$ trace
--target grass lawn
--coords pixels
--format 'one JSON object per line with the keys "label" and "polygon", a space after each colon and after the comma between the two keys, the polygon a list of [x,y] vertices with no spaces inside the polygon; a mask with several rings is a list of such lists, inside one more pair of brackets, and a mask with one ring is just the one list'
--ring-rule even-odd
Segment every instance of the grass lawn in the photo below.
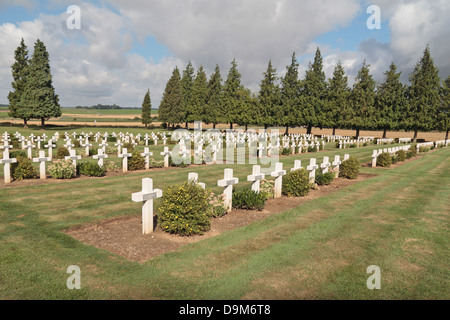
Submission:
{"label": "grass lawn", "polygon": [[[64,181],[37,186],[0,189],[0,299],[287,299],[450,299],[450,281],[448,240],[450,203],[450,149],[446,148],[422,156],[395,169],[363,168],[363,172],[377,176],[266,219],[181,248],[174,252],[161,255],[142,264],[130,261],[109,252],[82,243],[63,233],[65,229],[114,217],[140,214],[140,204],[131,202],[131,193],[141,190],[141,178],[152,177],[156,188],[186,180],[189,172],[198,172],[200,180],[208,186],[215,186],[227,165],[205,166],[148,173],[131,173],[126,176],[84,180]],[[374,146],[356,149],[328,150],[319,154],[311,153],[280,158],[288,171],[293,165],[294,159],[302,159],[304,167],[309,158],[316,156],[320,164],[322,156],[349,153],[364,162],[369,160]],[[82,290],[70,290],[66,288],[67,268],[72,264],[81,268]],[[366,268],[374,264],[381,268],[381,290],[368,290]],[[235,174],[242,183],[251,170],[251,165],[234,165]],[[163,146],[151,146],[158,150]]]}

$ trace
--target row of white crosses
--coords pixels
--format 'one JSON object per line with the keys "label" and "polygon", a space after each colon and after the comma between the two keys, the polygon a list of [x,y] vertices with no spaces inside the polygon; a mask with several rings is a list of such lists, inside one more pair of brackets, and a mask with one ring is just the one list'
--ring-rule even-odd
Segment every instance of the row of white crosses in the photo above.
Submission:
{"label": "row of white crosses", "polygon": [[373,150],[372,157],[371,167],[376,167],[377,163],[377,158],[383,153],[387,153],[391,154],[391,155],[396,153],[401,150],[407,151],[409,150],[411,146],[409,145],[405,145],[407,146],[402,146],[391,148],[387,148],[383,149]]}
{"label": "row of white crosses", "polygon": [[[162,197],[162,191],[159,189],[153,189],[153,180],[145,177],[142,181],[142,191],[132,194],[132,202],[143,202],[142,211],[142,234],[148,234],[153,232],[153,200]],[[232,208],[232,199],[233,185],[238,184],[240,179],[233,176],[233,169],[227,168],[224,171],[224,179],[218,180],[217,185],[224,188],[223,192],[224,196],[224,206],[228,213]],[[286,175],[286,170],[283,170],[283,164],[279,162],[275,164],[275,170],[271,172],[271,176],[275,178],[274,185],[274,198],[280,198],[282,191],[282,180],[284,175]],[[265,178],[265,174],[261,172],[261,167],[258,165],[253,165],[252,174],[247,176],[247,181],[252,182],[252,190],[258,193],[260,192],[260,182]],[[338,168],[341,163],[340,156],[337,155],[334,162],[331,164],[328,157],[324,157],[324,161],[320,166],[324,173],[328,172],[328,168],[332,165]],[[310,182],[314,182],[315,178],[315,172],[319,167],[316,163],[316,159],[312,158],[307,169],[310,173]],[[199,182],[198,173],[188,173],[188,180],[197,184],[204,189],[206,184]],[[301,161],[297,159],[294,163],[294,168],[290,171],[301,169]],[[348,159],[350,155],[346,154],[344,157],[344,161]]]}

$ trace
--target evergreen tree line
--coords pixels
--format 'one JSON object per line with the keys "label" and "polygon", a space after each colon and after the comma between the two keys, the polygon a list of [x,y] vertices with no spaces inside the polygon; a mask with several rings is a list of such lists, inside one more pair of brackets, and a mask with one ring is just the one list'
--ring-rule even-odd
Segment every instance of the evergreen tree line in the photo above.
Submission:
{"label": "evergreen tree line", "polygon": [[22,37],[21,43],[15,52],[15,63],[11,66],[13,79],[12,86],[12,91],[8,93],[9,105],[9,116],[15,118],[24,119],[24,127],[27,127],[28,120],[33,119],[41,119],[41,128],[45,128],[45,121],[52,117],[57,117],[61,116],[61,109],[59,103],[59,96],[56,94],[52,84],[52,77],[50,69],[49,55],[43,42],[38,39],[34,45],[34,51],[31,59],[29,59],[27,47]]}
{"label": "evergreen tree line", "polygon": [[309,135],[313,127],[332,128],[334,135],[336,129],[354,129],[358,138],[360,130],[382,130],[384,138],[387,131],[394,130],[414,131],[414,141],[419,131],[437,130],[446,132],[447,140],[449,127],[449,98],[450,76],[442,83],[427,46],[422,57],[409,77],[410,85],[404,85],[400,80],[401,73],[393,62],[385,73],[383,82],[377,84],[370,73],[369,65],[365,61],[356,78],[353,87],[349,87],[344,68],[339,61],[335,67],[332,77],[327,80],[323,68],[323,62],[320,49],[317,49],[314,60],[309,66],[303,79],[299,79],[299,66],[294,52],[283,77],[279,78],[270,60],[260,83],[259,92],[253,93],[242,84],[236,60],[232,61],[226,80],[222,82],[220,70],[217,64],[213,74],[208,78],[202,65],[195,71],[190,61],[182,73],[176,66],[167,84],[159,108],[159,120],[173,127],[181,123],[189,124],[198,121],[215,126],[219,123],[228,124],[232,130],[234,123],[242,126],[255,125],[267,128],[271,126],[285,127],[287,134],[292,127],[305,127]]}

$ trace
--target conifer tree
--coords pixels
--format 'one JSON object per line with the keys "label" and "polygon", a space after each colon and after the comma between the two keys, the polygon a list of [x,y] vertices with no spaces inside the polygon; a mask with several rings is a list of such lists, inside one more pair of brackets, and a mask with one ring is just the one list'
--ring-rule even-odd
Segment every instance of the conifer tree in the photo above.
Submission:
{"label": "conifer tree", "polygon": [[22,39],[20,45],[15,51],[15,63],[11,66],[13,79],[12,86],[13,91],[9,92],[8,96],[9,104],[9,116],[15,118],[24,119],[24,127],[28,128],[27,121],[32,118],[32,108],[26,108],[20,103],[23,93],[25,89],[27,76],[29,72],[29,68],[28,51],[23,38]]}
{"label": "conifer tree", "polygon": [[405,123],[406,129],[415,131],[413,141],[416,142],[419,129],[420,131],[430,131],[436,127],[435,118],[440,101],[440,97],[441,85],[438,70],[434,65],[433,60],[431,56],[429,47],[427,46],[421,59],[417,64],[414,71],[410,74],[410,86],[407,90],[408,104],[408,112]]}
{"label": "conifer tree", "polygon": [[323,122],[324,127],[331,128],[333,129],[332,135],[336,135],[336,129],[345,126],[348,119],[350,90],[348,86],[348,78],[345,74],[345,71],[340,61],[339,61],[335,67],[332,78],[329,81],[327,88],[327,100],[324,105]]}
{"label": "conifer tree", "polygon": [[443,83],[441,94],[441,102],[438,108],[436,123],[437,124],[436,128],[440,131],[446,132],[445,139],[448,142],[450,123],[450,75]]}
{"label": "conifer tree", "polygon": [[237,117],[237,113],[239,102],[239,92],[242,88],[241,79],[241,75],[238,70],[237,63],[235,59],[233,59],[228,75],[223,88],[223,97],[221,105],[221,110],[222,118],[224,122],[230,124],[230,129],[232,129]]}
{"label": "conifer tree", "polygon": [[285,135],[289,133],[289,128],[298,124],[299,112],[298,106],[300,101],[299,99],[300,89],[300,82],[298,78],[298,69],[299,65],[294,52],[292,56],[291,63],[290,65],[286,67],[286,72],[285,76],[281,79],[280,98],[280,106],[277,113],[277,120],[278,124],[286,127]]}
{"label": "conifer tree", "polygon": [[144,124],[146,129],[148,128],[148,125],[152,123],[151,110],[151,106],[150,91],[149,88],[144,97],[144,99],[142,105],[142,115],[141,120],[143,124]]}
{"label": "conifer tree", "polygon": [[245,132],[248,128],[248,125],[255,124],[257,103],[257,98],[252,95],[249,89],[242,87],[237,93],[237,116],[235,122],[241,126],[245,126]]}
{"label": "conifer tree", "polygon": [[358,74],[355,81],[351,95],[351,117],[349,121],[350,126],[354,129],[356,129],[356,137],[359,138],[360,130],[365,129],[369,130],[374,128],[373,122],[374,117],[375,87],[376,83],[370,74],[369,65],[364,61],[363,65]]}
{"label": "conifer tree", "polygon": [[163,95],[159,108],[159,120],[166,123],[174,128],[175,124],[184,122],[183,105],[183,98],[182,89],[180,81],[180,73],[178,68],[176,67],[172,73],[171,77],[167,83]]}
{"label": "conifer tree", "polygon": [[24,92],[21,98],[21,104],[26,108],[32,108],[32,118],[36,118],[41,120],[41,126],[43,130],[45,127],[45,121],[52,117],[58,117],[62,115],[59,103],[59,98],[54,89],[52,83],[52,77],[50,69],[49,55],[43,42],[38,39],[35,44],[32,58],[29,67],[29,72],[26,78],[26,83]]}
{"label": "conifer tree", "polygon": [[203,121],[203,113],[205,108],[206,102],[208,85],[207,78],[204,68],[201,65],[198,70],[193,84],[192,95],[192,107],[187,119],[188,122],[192,123],[196,121]]}
{"label": "conifer tree", "polygon": [[221,122],[220,113],[221,115],[220,108],[222,96],[222,80],[219,66],[216,64],[215,71],[211,76],[208,85],[206,97],[206,102],[203,114],[203,122],[207,124],[212,123],[215,129],[216,124]]}
{"label": "conifer tree", "polygon": [[181,79],[181,83],[183,98],[183,107],[184,121],[186,124],[186,128],[188,128],[188,123],[193,121],[190,121],[193,108],[193,104],[192,100],[194,80],[195,71],[193,66],[191,62],[189,61],[184,71]]}
{"label": "conifer tree", "polygon": [[377,129],[383,129],[383,138],[386,138],[386,134],[387,130],[395,130],[401,128],[402,116],[407,111],[407,104],[405,87],[400,80],[401,72],[397,73],[397,66],[392,62],[388,71],[385,72],[385,81],[379,85],[376,96],[375,103],[375,115],[374,119]]}
{"label": "conifer tree", "polygon": [[306,72],[304,81],[302,83],[302,94],[304,99],[301,110],[301,117],[302,125],[307,126],[307,134],[311,134],[313,126],[323,126],[323,104],[325,103],[326,87],[326,77],[323,68],[323,61],[319,47],[317,48],[314,60],[314,62],[309,64],[309,68]]}
{"label": "conifer tree", "polygon": [[257,119],[258,124],[264,126],[265,130],[270,126],[275,124],[277,121],[276,117],[280,103],[280,89],[277,83],[276,69],[272,67],[271,59],[268,64],[267,70],[263,74],[264,76],[260,84],[260,89],[258,98]]}

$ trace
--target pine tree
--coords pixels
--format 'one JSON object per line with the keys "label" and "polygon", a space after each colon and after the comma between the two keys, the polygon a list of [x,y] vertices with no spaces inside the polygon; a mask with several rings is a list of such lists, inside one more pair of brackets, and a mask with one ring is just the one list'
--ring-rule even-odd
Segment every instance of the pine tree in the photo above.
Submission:
{"label": "pine tree", "polygon": [[335,67],[332,78],[329,81],[327,88],[327,97],[326,102],[324,105],[324,112],[323,123],[324,127],[331,128],[333,129],[333,135],[335,135],[337,128],[345,126],[348,119],[350,90],[348,86],[348,78],[345,74],[345,71],[340,61],[339,61]]}
{"label": "pine tree", "polygon": [[204,109],[203,116],[203,122],[207,124],[212,123],[215,129],[216,124],[221,122],[220,114],[220,108],[222,97],[222,80],[219,67],[220,66],[216,65],[214,74],[213,72],[208,83],[208,87],[206,97],[207,102]]}
{"label": "pine tree", "polygon": [[142,105],[142,115],[141,120],[147,130],[148,124],[152,124],[151,110],[151,106],[150,91],[149,88],[144,97],[144,99]]}
{"label": "pine tree", "polygon": [[260,84],[260,89],[258,99],[257,117],[257,121],[259,125],[263,125],[266,130],[270,126],[274,125],[277,121],[276,117],[280,103],[280,89],[277,83],[276,69],[272,65],[271,60],[269,60],[268,66],[263,78]]}
{"label": "pine tree", "polygon": [[180,73],[178,68],[176,67],[173,72],[171,77],[167,83],[163,95],[159,108],[158,116],[160,121],[167,123],[169,127],[171,123],[173,128],[177,123],[181,123],[184,121],[183,106],[183,98],[182,89],[180,81]]}
{"label": "pine tree", "polygon": [[302,106],[301,115],[302,124],[307,127],[307,134],[312,134],[312,126],[323,126],[324,119],[323,113],[326,91],[326,77],[323,68],[323,62],[320,50],[321,49],[317,48],[314,60],[314,62],[309,64],[309,68],[306,72],[304,81],[302,83],[302,93],[304,102]]}
{"label": "pine tree", "polygon": [[392,62],[388,71],[385,72],[385,79],[383,83],[379,85],[376,96],[375,103],[375,115],[374,119],[377,129],[383,129],[383,138],[386,138],[386,134],[387,130],[395,130],[401,128],[402,116],[406,112],[407,106],[405,87],[400,80],[401,72],[397,73],[397,66]]}
{"label": "pine tree", "polygon": [[449,136],[450,120],[450,75],[443,83],[441,94],[441,102],[438,108],[436,123],[437,124],[436,128],[440,131],[446,132],[445,139],[447,141]]}
{"label": "pine tree", "polygon": [[188,123],[193,121],[190,121],[193,110],[193,104],[192,100],[194,80],[195,71],[193,66],[190,60],[184,71],[181,79],[181,83],[183,98],[183,107],[184,121],[186,124],[186,128],[188,128]]}
{"label": "pine tree", "polygon": [[241,75],[238,70],[237,63],[235,59],[233,59],[228,75],[223,88],[223,97],[221,105],[221,117],[225,123],[230,123],[230,129],[232,129],[237,117],[237,113],[239,102],[239,92],[242,88],[241,81]]}
{"label": "pine tree", "polygon": [[369,65],[364,61],[363,65],[356,78],[351,95],[351,118],[349,121],[350,126],[356,130],[356,137],[359,138],[360,130],[365,129],[369,130],[374,128],[374,117],[375,89],[376,83],[370,74]]}
{"label": "pine tree", "polygon": [[27,75],[25,89],[21,99],[21,104],[26,108],[32,108],[32,118],[41,119],[41,125],[42,129],[45,129],[45,121],[52,117],[58,117],[62,115],[59,103],[59,97],[55,93],[52,83],[52,77],[50,69],[49,55],[43,42],[38,39],[35,44],[32,58],[29,67],[29,74]]}
{"label": "pine tree", "polygon": [[291,64],[286,67],[286,72],[285,76],[281,79],[280,98],[280,106],[277,113],[277,120],[278,124],[286,127],[286,131],[285,134],[288,134],[289,128],[298,124],[299,113],[298,104],[299,106],[300,82],[298,76],[298,69],[299,65],[294,52],[292,56]]}
{"label": "pine tree", "polygon": [[9,116],[15,118],[24,119],[24,127],[28,128],[27,121],[32,118],[32,108],[25,108],[20,102],[25,89],[26,84],[26,80],[29,72],[29,68],[28,51],[23,38],[22,39],[20,45],[15,52],[15,63],[11,66],[13,79],[12,85],[13,91],[9,92],[8,96],[9,104]]}
{"label": "pine tree", "polygon": [[191,123],[197,121],[202,121],[203,117],[203,113],[205,108],[206,103],[208,86],[207,77],[204,69],[201,65],[198,70],[194,81],[191,100],[192,100],[192,108],[190,113],[187,119],[187,121]]}
{"label": "pine tree", "polygon": [[252,96],[250,90],[246,88],[242,87],[237,93],[237,116],[235,122],[241,126],[245,126],[245,131],[247,131],[249,125],[254,124],[256,118],[257,98]]}
{"label": "pine tree", "polygon": [[427,46],[421,59],[416,66],[414,71],[410,74],[410,86],[407,90],[407,94],[409,105],[406,121],[406,129],[414,130],[414,136],[413,141],[416,142],[419,129],[420,131],[430,131],[436,127],[435,118],[440,101],[440,95],[441,87],[438,69],[434,65],[430,52],[429,47]]}

